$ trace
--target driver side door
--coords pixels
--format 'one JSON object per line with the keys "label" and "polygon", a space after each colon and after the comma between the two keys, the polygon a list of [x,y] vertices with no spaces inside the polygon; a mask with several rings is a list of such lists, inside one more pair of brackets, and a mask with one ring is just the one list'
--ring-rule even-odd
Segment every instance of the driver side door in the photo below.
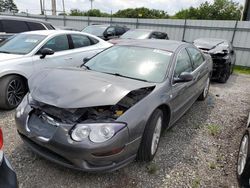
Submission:
{"label": "driver side door", "polygon": [[72,56],[71,58],[71,52],[72,48],[69,43],[68,36],[64,34],[62,35],[58,35],[52,38],[45,43],[40,49],[40,50],[44,48],[48,48],[52,49],[55,53],[52,55],[48,55],[44,58],[42,59],[41,60],[39,50],[36,55],[33,56],[33,63],[35,67],[36,70],[38,71],[44,68],[49,68],[60,67],[71,66],[73,58]]}
{"label": "driver side door", "polygon": [[177,55],[176,59],[175,66],[173,73],[172,82],[172,91],[171,93],[172,99],[170,102],[171,107],[172,105],[173,113],[173,120],[174,122],[180,118],[193,103],[193,97],[195,94],[194,89],[195,85],[195,81],[193,80],[188,82],[176,83],[174,82],[174,78],[178,78],[181,73],[185,72],[192,73],[193,69],[192,62],[188,53],[186,49],[184,47]]}

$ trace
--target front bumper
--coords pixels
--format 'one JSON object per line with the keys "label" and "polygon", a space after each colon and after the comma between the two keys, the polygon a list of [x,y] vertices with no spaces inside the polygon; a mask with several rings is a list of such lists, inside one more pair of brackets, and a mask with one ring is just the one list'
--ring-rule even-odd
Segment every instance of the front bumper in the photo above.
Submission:
{"label": "front bumper", "polygon": [[0,161],[0,187],[5,188],[17,188],[18,186],[16,174],[11,166],[9,162],[5,156],[4,155],[1,163]]}
{"label": "front bumper", "polygon": [[[57,127],[51,128],[50,125],[46,125],[39,120],[30,122],[31,118],[25,113],[16,119],[16,123],[17,129],[24,143],[28,145],[33,151],[45,158],[53,162],[57,163],[66,167],[89,172],[108,171],[112,171],[120,168],[131,162],[135,159],[138,148],[140,143],[140,139],[137,139],[129,143],[129,132],[127,127],[118,132],[114,137],[107,141],[103,143],[92,143],[91,141],[87,140],[83,142],[76,142],[71,139],[70,132],[73,126],[74,125],[62,124]],[[101,153],[108,153],[111,151],[118,149],[119,148],[123,149],[119,152],[114,154],[102,155],[98,155]],[[31,124],[35,122],[35,129],[31,128]]]}
{"label": "front bumper", "polygon": [[228,63],[229,59],[228,58],[220,57],[219,57],[215,55],[211,55],[213,62],[213,66],[212,79],[219,79],[225,72],[226,70],[227,72],[226,67],[228,66],[226,66],[229,62]]}

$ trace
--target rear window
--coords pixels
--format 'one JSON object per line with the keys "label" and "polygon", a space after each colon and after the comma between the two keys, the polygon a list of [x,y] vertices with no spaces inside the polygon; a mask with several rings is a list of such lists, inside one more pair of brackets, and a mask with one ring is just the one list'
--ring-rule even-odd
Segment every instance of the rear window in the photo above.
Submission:
{"label": "rear window", "polygon": [[29,28],[31,31],[38,30],[45,30],[46,28],[40,23],[30,22],[26,22],[29,27]]}
{"label": "rear window", "polygon": [[18,33],[22,32],[29,31],[27,24],[23,21],[9,20],[2,20],[2,24],[3,28],[6,33]]}

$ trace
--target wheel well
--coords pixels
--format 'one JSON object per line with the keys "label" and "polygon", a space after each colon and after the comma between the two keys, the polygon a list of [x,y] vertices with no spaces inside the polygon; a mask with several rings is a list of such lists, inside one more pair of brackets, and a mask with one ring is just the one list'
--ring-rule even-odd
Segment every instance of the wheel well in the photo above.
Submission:
{"label": "wheel well", "polygon": [[28,79],[25,77],[19,74],[7,74],[6,76],[5,74],[2,78],[10,76],[17,76],[21,78],[25,83],[26,88],[28,91]]}
{"label": "wheel well", "polygon": [[161,110],[162,110],[164,117],[164,121],[163,119],[164,123],[163,121],[164,129],[168,128],[171,116],[171,111],[169,106],[165,104],[162,105],[157,108]]}

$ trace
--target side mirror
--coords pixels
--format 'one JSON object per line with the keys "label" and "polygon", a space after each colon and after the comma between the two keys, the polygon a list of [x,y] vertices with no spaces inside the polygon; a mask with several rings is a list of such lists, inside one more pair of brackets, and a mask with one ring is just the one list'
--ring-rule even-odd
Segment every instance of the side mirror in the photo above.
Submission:
{"label": "side mirror", "polygon": [[90,57],[86,57],[83,59],[83,63],[87,63],[91,58]]}
{"label": "side mirror", "polygon": [[54,53],[54,51],[52,49],[48,48],[44,48],[40,50],[40,54],[41,54],[40,58],[43,59],[48,55],[53,55]]}
{"label": "side mirror", "polygon": [[179,76],[178,78],[174,78],[174,83],[180,83],[192,81],[194,77],[193,76],[191,73],[186,72],[182,72]]}

